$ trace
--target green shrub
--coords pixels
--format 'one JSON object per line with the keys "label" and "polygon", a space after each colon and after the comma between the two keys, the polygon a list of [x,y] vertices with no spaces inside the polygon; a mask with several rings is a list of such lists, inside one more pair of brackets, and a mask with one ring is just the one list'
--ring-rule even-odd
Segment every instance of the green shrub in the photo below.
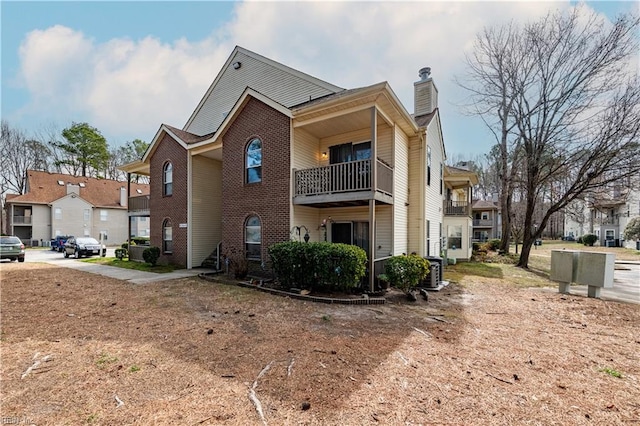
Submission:
{"label": "green shrub", "polygon": [[358,286],[366,271],[366,264],[367,258],[364,250],[356,246],[344,244],[336,244],[325,242],[318,242],[308,243],[291,241],[274,244],[269,248],[269,252],[275,273],[283,286],[290,287],[295,287],[313,290],[340,290],[344,291]]}
{"label": "green shrub", "polygon": [[419,281],[425,278],[428,274],[430,265],[429,261],[417,255],[404,255],[391,257],[387,262],[385,266],[385,276],[391,285],[407,293],[414,289],[418,285]]}
{"label": "green shrub", "polygon": [[128,257],[128,250],[125,248],[119,248],[115,250],[115,257],[120,260],[121,260],[126,257]]}
{"label": "green shrub", "polygon": [[486,243],[488,244],[491,251],[498,251],[500,247],[501,243],[501,240],[499,239],[491,239]]}
{"label": "green shrub", "polygon": [[581,236],[577,238],[576,241],[578,244],[582,244],[583,243],[582,236]]}
{"label": "green shrub", "polygon": [[143,252],[143,259],[148,263],[153,266],[155,266],[160,256],[160,248],[156,246],[152,246],[148,248],[146,248]]}
{"label": "green shrub", "polygon": [[598,241],[598,237],[596,235],[592,234],[587,234],[582,237],[582,243],[586,246],[593,246],[596,241]]}

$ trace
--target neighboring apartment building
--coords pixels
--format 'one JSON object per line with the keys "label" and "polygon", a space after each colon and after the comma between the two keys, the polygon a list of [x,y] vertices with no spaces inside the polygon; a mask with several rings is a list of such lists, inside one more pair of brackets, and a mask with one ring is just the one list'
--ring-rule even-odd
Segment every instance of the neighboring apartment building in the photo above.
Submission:
{"label": "neighboring apartment building", "polygon": [[472,240],[475,242],[485,242],[491,239],[496,239],[501,238],[502,225],[500,211],[500,207],[497,201],[475,200],[472,205],[473,227],[473,235]]}
{"label": "neighboring apartment building", "polygon": [[474,172],[462,167],[445,166],[443,183],[445,195],[443,203],[444,221],[446,242],[444,248],[448,259],[453,258],[463,260],[469,260],[472,256],[473,223],[472,218],[472,187],[478,183],[478,177]]}
{"label": "neighboring apartment building", "polygon": [[[369,269],[379,273],[384,260],[393,255],[415,252],[421,255],[440,255],[443,228],[444,172],[445,153],[437,101],[438,92],[427,68],[420,70],[420,80],[414,83],[415,106],[414,115],[408,113],[386,81],[348,91],[237,46],[182,129],[162,124],[141,161],[122,166],[122,171],[151,175],[150,213],[152,224],[151,243],[162,248],[161,262],[197,267],[222,243],[222,252],[235,251],[262,265],[269,261],[268,247],[274,243],[308,236],[309,240],[349,243],[362,247],[369,256]],[[371,288],[375,274],[369,274]]]}
{"label": "neighboring apartment building", "polygon": [[579,200],[575,201],[565,215],[565,230],[566,236],[578,238],[586,234],[597,234],[600,246],[623,246],[629,248],[637,248],[636,241],[624,241],[624,234],[625,229],[630,220],[640,215],[640,187],[629,179],[614,184],[602,189],[595,195],[588,197],[587,201]]}
{"label": "neighboring apartment building", "polygon": [[[7,194],[5,205],[7,220],[7,233],[18,236],[26,245],[45,245],[53,238],[58,235],[90,236],[103,240],[106,245],[120,244],[128,240],[129,219],[128,208],[128,192],[140,195],[149,194],[149,185],[130,183],[116,181],[29,170],[27,174],[25,194]],[[137,232],[149,228],[148,218],[145,222],[138,220],[132,220],[133,227]]]}

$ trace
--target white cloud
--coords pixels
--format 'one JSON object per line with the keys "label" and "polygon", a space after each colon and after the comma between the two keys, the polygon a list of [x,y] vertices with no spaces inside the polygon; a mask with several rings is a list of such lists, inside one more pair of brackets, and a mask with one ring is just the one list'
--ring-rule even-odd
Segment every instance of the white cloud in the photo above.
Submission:
{"label": "white cloud", "polygon": [[[352,88],[387,80],[411,113],[413,108],[413,83],[421,66],[431,66],[439,89],[444,124],[453,127],[457,111],[452,102],[461,100],[461,93],[452,81],[453,75],[462,73],[464,52],[471,47],[476,33],[484,26],[515,20],[535,19],[556,7],[568,7],[568,3],[528,2],[409,2],[405,3],[393,2],[248,2],[237,4],[234,19],[202,40],[179,39],[167,44],[152,36],[139,40],[115,38],[105,43],[97,43],[88,36],[70,28],[59,26],[30,32],[20,47],[22,81],[31,93],[30,113],[55,110],[69,121],[88,121],[108,136],[123,142],[137,137],[150,139],[162,122],[182,127],[236,44],[343,87]],[[447,145],[454,145],[459,141],[452,141],[444,128]]]}

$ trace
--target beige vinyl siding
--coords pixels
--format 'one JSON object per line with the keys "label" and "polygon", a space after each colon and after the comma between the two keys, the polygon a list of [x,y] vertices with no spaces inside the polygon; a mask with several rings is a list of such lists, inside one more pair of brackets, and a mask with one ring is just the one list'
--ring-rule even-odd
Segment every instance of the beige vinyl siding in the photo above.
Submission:
{"label": "beige vinyl siding", "polygon": [[294,129],[294,140],[292,158],[292,167],[299,170],[302,169],[317,167],[321,160],[321,152],[319,149],[319,140],[307,132],[301,129]]}
{"label": "beige vinyl siding", "polygon": [[31,205],[32,213],[32,239],[37,240],[49,241],[53,237],[51,234],[51,222],[52,216],[50,207],[45,205]]}
{"label": "beige vinyl siding", "polygon": [[[52,234],[56,236],[56,230],[60,230],[60,235],[84,236],[85,224],[91,232],[91,220],[88,224],[84,219],[84,209],[92,209],[92,205],[80,198],[76,194],[71,194],[52,202],[50,212],[51,216]],[[61,217],[57,220],[55,212],[57,208],[61,209]],[[90,236],[97,238],[97,235],[91,234]],[[96,220],[94,214],[92,221]],[[107,221],[104,226],[108,225]]]}
{"label": "beige vinyl siding", "polygon": [[[321,213],[323,213],[323,209],[314,208],[305,206],[299,206],[295,205],[293,209],[292,220],[290,229],[299,226],[305,226],[308,228],[310,237],[310,242],[316,242],[323,241],[323,236],[322,231],[318,229],[321,222]],[[292,234],[293,239],[298,240],[298,234]],[[304,229],[300,236],[302,242],[304,235]]]}
{"label": "beige vinyl siding", "polygon": [[[129,219],[127,209],[105,209],[98,207],[94,207],[92,214],[93,225],[90,229],[90,236],[99,240],[101,232],[106,232],[107,239],[102,242],[107,245],[120,245],[128,240],[128,227]],[[101,210],[107,210],[107,221],[101,221]],[[84,234],[79,232],[71,235],[80,236]],[[79,208],[79,216],[83,216],[83,211]]]}
{"label": "beige vinyl siding", "polygon": [[394,240],[393,251],[394,255],[410,252],[408,248],[408,231],[409,209],[411,205],[409,197],[409,139],[399,127],[395,127],[395,152],[394,175],[394,203],[393,224],[394,228],[393,235]]}
{"label": "beige vinyl siding", "polygon": [[375,259],[386,257],[394,254],[394,249],[393,245],[392,232],[393,223],[392,222],[393,206],[387,205],[382,206],[376,206],[376,237],[375,244],[376,248],[375,255]]}
{"label": "beige vinyl siding", "polygon": [[408,176],[409,194],[408,227],[407,233],[408,241],[407,252],[415,252],[422,255],[421,245],[421,241],[424,237],[424,224],[424,208],[421,195],[425,191],[424,176],[424,167],[426,163],[426,155],[423,142],[417,137],[412,137],[409,142],[408,158],[409,172]]}
{"label": "beige vinyl siding", "polygon": [[224,71],[217,83],[191,122],[184,130],[195,134],[202,135],[216,131],[224,119],[224,114],[230,111],[247,86],[283,105],[289,107],[332,93],[330,90],[276,66],[247,55],[242,52],[238,52],[231,62],[241,62],[241,67],[236,70],[231,66]]}
{"label": "beige vinyl siding", "polygon": [[394,160],[393,155],[393,139],[394,133],[392,128],[385,124],[386,125],[379,125],[377,128],[377,157],[384,161],[388,164],[393,165]]}
{"label": "beige vinyl siding", "polygon": [[[430,255],[440,255],[440,229],[439,225],[443,220],[443,213],[442,209],[443,205],[444,193],[440,194],[441,177],[440,170],[441,165],[445,163],[441,134],[438,122],[435,118],[427,128],[427,143],[431,148],[432,167],[431,186],[426,186],[426,178],[423,184],[426,188],[425,207],[425,220],[430,221]],[[426,231],[424,237],[426,242]],[[426,168],[426,158],[424,164]],[[424,253],[426,256],[426,247]]]}
{"label": "beige vinyl siding", "polygon": [[192,216],[191,221],[192,243],[192,267],[200,266],[203,260],[213,252],[222,238],[222,162],[200,156],[193,156],[192,161]]}
{"label": "beige vinyl siding", "polygon": [[447,216],[444,220],[443,232],[446,237],[449,231],[448,230],[450,226],[461,226],[462,234],[461,242],[462,246],[454,250],[447,248],[447,258],[453,258],[467,260],[471,258],[472,252],[472,248],[470,244],[470,240],[472,233],[472,223],[471,219],[464,217]]}

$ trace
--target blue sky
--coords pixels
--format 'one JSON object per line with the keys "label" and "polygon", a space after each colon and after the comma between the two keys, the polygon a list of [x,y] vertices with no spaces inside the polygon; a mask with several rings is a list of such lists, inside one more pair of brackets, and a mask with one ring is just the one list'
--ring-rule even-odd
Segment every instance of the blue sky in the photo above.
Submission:
{"label": "blue sky", "polygon": [[[460,107],[466,95],[453,83],[453,77],[464,74],[464,53],[470,50],[475,34],[485,26],[498,25],[513,20],[521,22],[544,15],[550,10],[570,8],[576,2],[558,1],[532,2],[365,2],[175,2],[153,1],[127,2],[23,2],[1,1],[0,5],[2,78],[1,113],[4,120],[34,136],[67,127],[73,122],[87,122],[101,130],[112,146],[137,138],[150,141],[161,123],[182,127],[236,44],[342,87],[352,88],[387,80],[409,112],[413,112],[413,84],[421,67],[431,66],[438,89],[445,141],[448,155],[468,159],[488,152],[493,141],[479,119],[462,114]],[[640,10],[638,1],[587,2],[589,7],[611,19],[619,13]]]}

